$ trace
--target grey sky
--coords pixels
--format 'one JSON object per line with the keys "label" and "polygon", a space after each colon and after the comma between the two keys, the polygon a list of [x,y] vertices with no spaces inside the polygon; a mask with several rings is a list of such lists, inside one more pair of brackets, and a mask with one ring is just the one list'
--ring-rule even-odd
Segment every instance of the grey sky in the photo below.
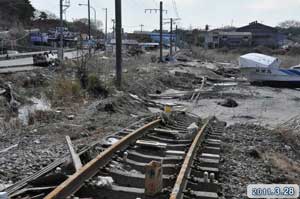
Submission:
{"label": "grey sky", "polygon": [[[289,19],[300,19],[300,0],[174,0],[176,1],[179,14],[182,19],[180,26],[187,28],[191,27],[204,28],[205,24],[209,24],[213,29],[225,25],[229,25],[232,23],[236,26],[240,26],[248,24],[249,22],[257,20],[266,24],[274,26],[280,22]],[[122,0],[123,6],[123,25],[126,31],[138,30],[141,23],[145,25],[145,29],[150,30],[154,28],[158,28],[158,24],[159,14],[152,13],[152,14],[143,12],[145,8],[159,8],[159,0]],[[97,9],[97,19],[104,21],[104,13],[102,8],[107,7],[109,12],[109,20],[114,18],[114,0],[91,0],[91,5]],[[87,17],[87,7],[79,7],[77,3],[86,3],[88,0],[71,0],[71,7],[68,11],[67,17],[69,20]],[[59,11],[59,0],[31,0],[32,4],[38,9],[51,11],[58,15]],[[165,18],[176,17],[173,5],[171,0],[163,0],[165,9],[169,11]],[[110,20],[109,22],[109,27],[112,26]],[[92,17],[94,16],[92,12]]]}

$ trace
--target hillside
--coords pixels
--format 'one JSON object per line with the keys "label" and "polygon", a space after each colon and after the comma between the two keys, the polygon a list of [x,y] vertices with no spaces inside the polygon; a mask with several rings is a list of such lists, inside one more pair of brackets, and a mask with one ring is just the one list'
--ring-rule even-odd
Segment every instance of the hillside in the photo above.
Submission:
{"label": "hillside", "polygon": [[34,14],[35,9],[34,9],[29,0],[0,0],[0,30],[6,30],[14,26],[21,25],[19,24],[26,25],[31,22],[30,21]]}

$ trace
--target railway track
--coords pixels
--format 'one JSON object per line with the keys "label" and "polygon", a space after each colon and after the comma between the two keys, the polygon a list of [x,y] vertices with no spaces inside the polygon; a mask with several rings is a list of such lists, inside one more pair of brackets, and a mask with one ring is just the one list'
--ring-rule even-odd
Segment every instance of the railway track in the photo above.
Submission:
{"label": "railway track", "polygon": [[45,170],[19,184],[19,186],[11,187],[6,190],[12,198],[34,198],[57,199],[72,198],[127,199],[145,198],[178,199],[185,198],[216,199],[220,190],[218,179],[219,173],[220,147],[224,123],[220,122],[213,118],[204,120],[181,112],[175,112],[168,116],[149,118],[106,138],[100,143],[96,143],[98,150],[93,151],[90,146],[79,153],[82,160],[85,154],[89,153],[90,157],[83,161],[84,166],[76,172],[70,173],[68,167],[62,166],[68,157],[54,163]]}

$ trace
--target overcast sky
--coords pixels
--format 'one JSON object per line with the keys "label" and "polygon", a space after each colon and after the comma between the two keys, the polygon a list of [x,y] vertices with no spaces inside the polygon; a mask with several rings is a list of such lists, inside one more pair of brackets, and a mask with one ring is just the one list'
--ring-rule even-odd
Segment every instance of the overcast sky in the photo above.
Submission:
{"label": "overcast sky", "polygon": [[[275,27],[279,22],[290,19],[300,20],[300,0],[175,0],[179,16],[182,20],[179,25],[185,28],[204,28],[205,24],[209,24],[211,28],[215,28],[227,25],[241,26],[256,20]],[[150,8],[159,8],[159,0],[122,0],[123,8],[123,25],[126,31],[139,30],[139,24],[145,24],[144,30],[151,30],[159,27],[159,13],[145,13],[143,9]],[[110,19],[114,18],[114,0],[90,0],[92,5],[97,11],[97,19],[103,21],[105,16],[102,8],[108,8],[109,16],[109,27],[113,26]],[[87,17],[87,7],[79,7],[78,3],[87,3],[87,0],[71,0],[71,6],[67,13],[67,18],[70,22],[75,19]],[[32,4],[38,9],[43,10],[48,10],[54,13],[58,16],[59,12],[59,0],[31,0]],[[168,14],[164,18],[176,17],[176,13],[173,4],[172,5],[173,0],[163,0],[164,4],[164,8],[168,10]],[[92,12],[92,18],[94,17],[93,10]]]}

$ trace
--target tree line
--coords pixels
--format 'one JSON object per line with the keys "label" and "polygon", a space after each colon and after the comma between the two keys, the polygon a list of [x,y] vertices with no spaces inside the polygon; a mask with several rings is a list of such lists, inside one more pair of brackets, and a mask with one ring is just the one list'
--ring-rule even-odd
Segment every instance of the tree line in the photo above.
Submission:
{"label": "tree line", "polygon": [[2,26],[2,29],[8,29],[12,27],[12,26],[21,25],[25,25],[29,24],[31,20],[34,16],[35,8],[30,4],[32,3],[28,0],[0,0],[0,26]]}

